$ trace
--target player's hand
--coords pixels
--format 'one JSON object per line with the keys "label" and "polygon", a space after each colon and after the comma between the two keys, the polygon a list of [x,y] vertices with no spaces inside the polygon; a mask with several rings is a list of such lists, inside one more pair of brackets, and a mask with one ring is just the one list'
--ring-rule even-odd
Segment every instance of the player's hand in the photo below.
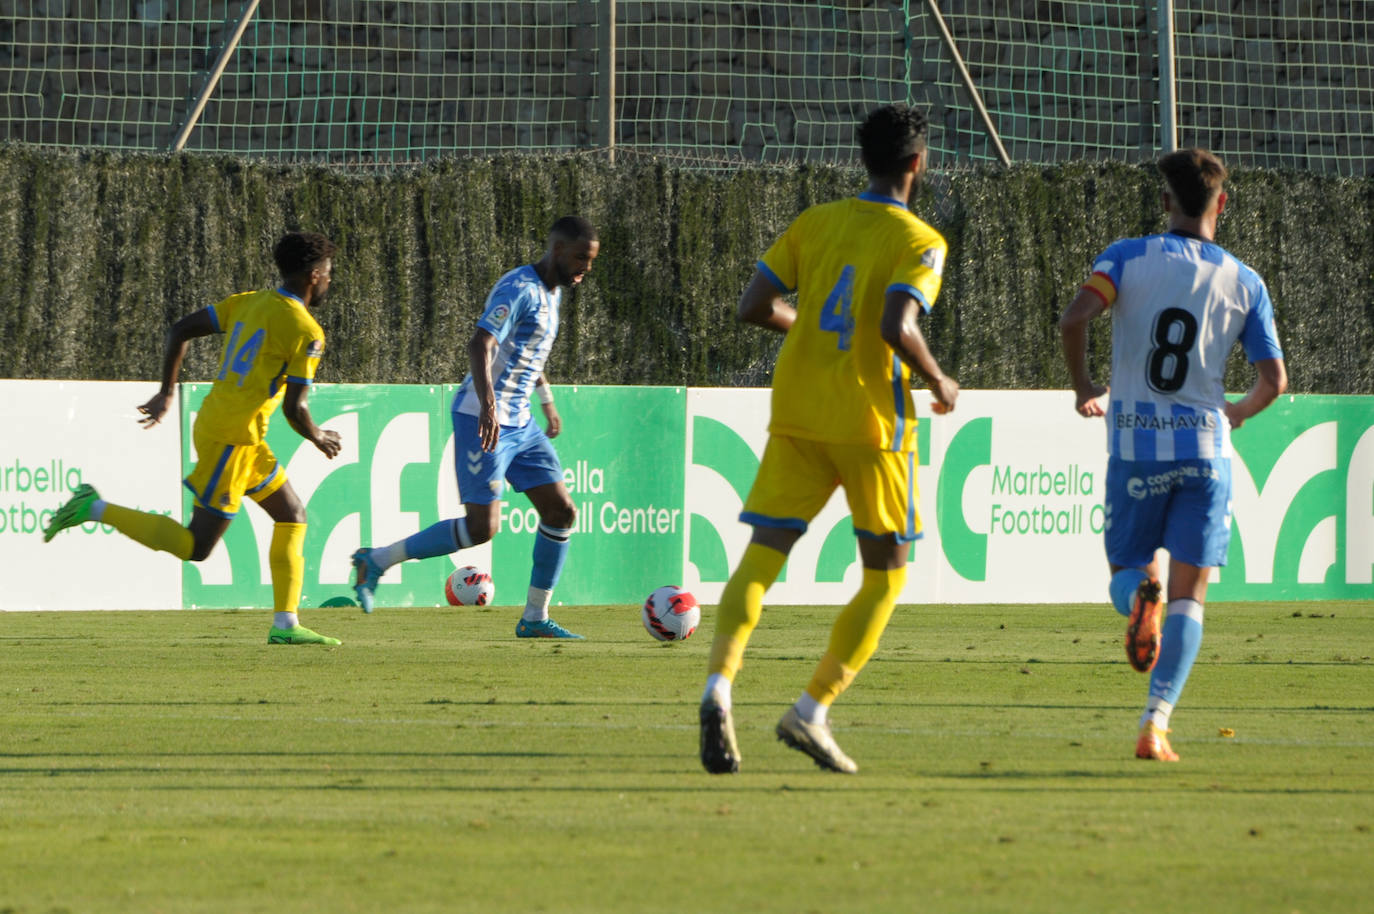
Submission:
{"label": "player's hand", "polygon": [[150,429],[159,424],[161,420],[165,415],[171,403],[172,395],[160,392],[144,404],[138,407],[138,411],[145,415],[137,421],[146,429]]}
{"label": "player's hand", "polygon": [[1092,385],[1088,388],[1077,390],[1075,410],[1082,416],[1088,418],[1105,416],[1103,401],[1109,392],[1109,386]]}
{"label": "player's hand", "polygon": [[931,391],[935,399],[931,405],[932,413],[943,415],[953,411],[960,389],[959,384],[955,380],[943,375],[938,381],[932,384]]}
{"label": "player's hand", "polygon": [[553,439],[557,437],[561,432],[561,417],[553,403],[543,404],[542,405],[546,420],[546,434],[548,438]]}
{"label": "player's hand", "polygon": [[315,445],[327,458],[332,459],[341,452],[341,435],[335,430],[321,430],[318,438],[313,441]]}
{"label": "player's hand", "polygon": [[500,428],[496,418],[495,405],[483,409],[479,419],[479,439],[483,451],[490,453],[494,452],[500,435]]}

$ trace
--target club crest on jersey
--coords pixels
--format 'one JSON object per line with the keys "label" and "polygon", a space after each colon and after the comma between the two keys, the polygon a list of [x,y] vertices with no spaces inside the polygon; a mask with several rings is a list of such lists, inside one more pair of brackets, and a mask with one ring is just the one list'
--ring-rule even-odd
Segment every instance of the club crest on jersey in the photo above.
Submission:
{"label": "club crest on jersey", "polygon": [[510,309],[509,305],[503,303],[496,306],[491,312],[488,318],[488,322],[496,327],[502,326],[508,319],[510,315]]}
{"label": "club crest on jersey", "polygon": [[942,275],[944,260],[944,251],[938,247],[931,247],[926,249],[922,256],[922,264],[938,276]]}

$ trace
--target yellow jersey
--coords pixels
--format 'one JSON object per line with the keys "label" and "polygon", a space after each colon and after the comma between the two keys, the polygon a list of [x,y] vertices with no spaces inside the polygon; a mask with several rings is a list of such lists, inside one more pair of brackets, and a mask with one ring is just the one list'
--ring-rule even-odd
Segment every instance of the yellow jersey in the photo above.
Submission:
{"label": "yellow jersey", "polygon": [[943,237],[896,200],[867,192],[861,196],[813,206],[804,211],[762,257],[758,268],[784,292],[798,291],[796,320],[785,336],[774,370],[770,432],[819,441],[865,445],[892,451],[914,451],[916,421],[910,389],[910,369],[881,337],[881,320],[887,291],[896,289],[910,293],[927,312],[938,294],[947,246]]}
{"label": "yellow jersey", "polygon": [[217,303],[209,309],[225,339],[218,376],[202,404],[196,422],[201,432],[227,444],[259,444],[265,435],[270,417],[284,396],[286,382],[311,384],[324,346],[324,332],[300,299],[283,289],[240,293]]}

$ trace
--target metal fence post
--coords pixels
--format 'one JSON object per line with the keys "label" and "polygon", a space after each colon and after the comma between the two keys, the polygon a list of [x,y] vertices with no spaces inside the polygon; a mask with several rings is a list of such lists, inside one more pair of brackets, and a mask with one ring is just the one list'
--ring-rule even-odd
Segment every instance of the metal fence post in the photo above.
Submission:
{"label": "metal fence post", "polygon": [[615,88],[616,66],[616,0],[599,0],[598,32],[602,35],[598,52],[599,63],[598,74],[599,117],[598,141],[600,146],[605,149],[609,161],[614,164],[616,155],[616,111]]}
{"label": "metal fence post", "polygon": [[178,131],[171,146],[171,152],[178,152],[182,150],[190,134],[196,125],[210,97],[216,88],[230,58],[236,49],[249,22],[258,8],[260,0],[246,0],[243,10],[229,38],[225,43],[201,91]]}
{"label": "metal fence post", "polygon": [[1174,53],[1174,20],[1172,0],[1157,0],[1158,27],[1159,95],[1160,123],[1160,151],[1165,154],[1177,149],[1176,122],[1176,83]]}

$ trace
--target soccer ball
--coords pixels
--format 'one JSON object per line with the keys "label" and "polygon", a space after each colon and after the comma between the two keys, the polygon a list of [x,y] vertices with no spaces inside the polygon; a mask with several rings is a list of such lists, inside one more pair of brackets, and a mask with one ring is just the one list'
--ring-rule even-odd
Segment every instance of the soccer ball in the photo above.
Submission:
{"label": "soccer ball", "polygon": [[693,595],[679,586],[665,585],[655,590],[645,601],[642,612],[642,619],[645,629],[656,639],[662,641],[682,641],[690,637],[700,622],[700,609]]}
{"label": "soccer ball", "polygon": [[494,584],[490,575],[476,566],[467,565],[456,569],[446,580],[445,593],[448,603],[457,606],[482,606],[490,604],[494,597]]}

